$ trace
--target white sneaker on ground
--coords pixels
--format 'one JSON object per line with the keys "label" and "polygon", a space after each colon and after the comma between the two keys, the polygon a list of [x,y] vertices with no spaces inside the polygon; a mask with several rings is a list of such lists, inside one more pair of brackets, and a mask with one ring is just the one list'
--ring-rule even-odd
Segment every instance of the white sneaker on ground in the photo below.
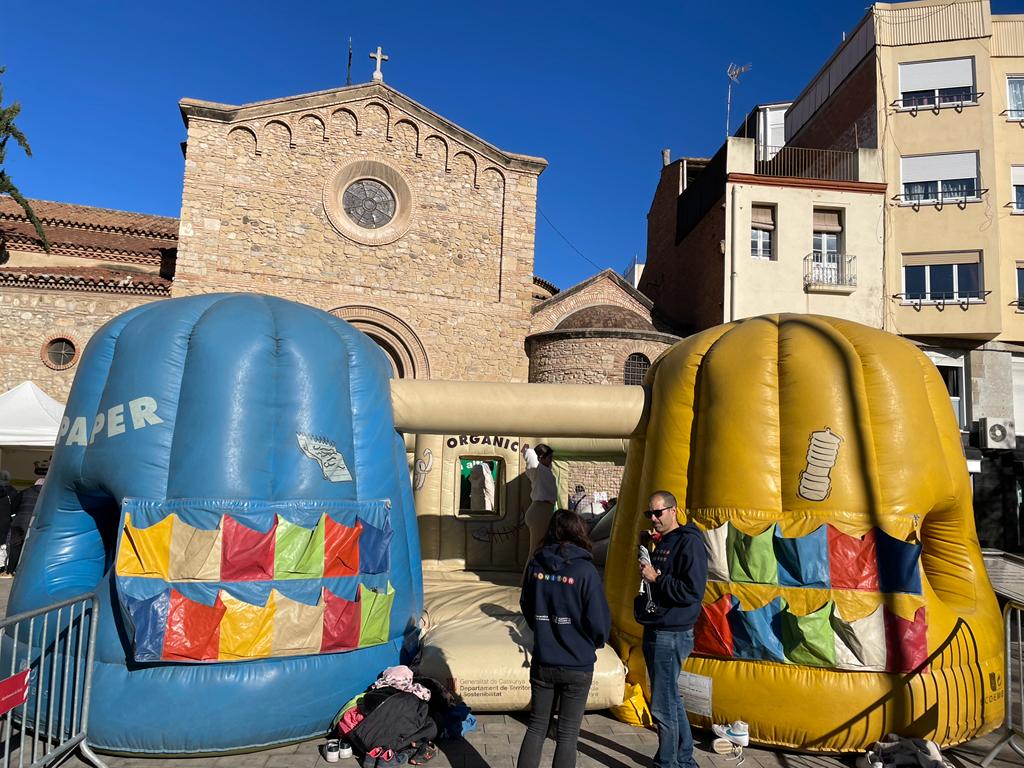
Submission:
{"label": "white sneaker on ground", "polygon": [[712,742],[712,751],[718,755],[732,755],[743,749],[726,738],[715,738]]}
{"label": "white sneaker on ground", "polygon": [[713,724],[712,729],[716,736],[727,739],[735,745],[744,747],[749,745],[749,731],[748,724],[740,719],[728,725],[723,725]]}
{"label": "white sneaker on ground", "polygon": [[340,755],[340,741],[335,739],[331,739],[326,742],[323,751],[323,755],[326,762],[338,762]]}

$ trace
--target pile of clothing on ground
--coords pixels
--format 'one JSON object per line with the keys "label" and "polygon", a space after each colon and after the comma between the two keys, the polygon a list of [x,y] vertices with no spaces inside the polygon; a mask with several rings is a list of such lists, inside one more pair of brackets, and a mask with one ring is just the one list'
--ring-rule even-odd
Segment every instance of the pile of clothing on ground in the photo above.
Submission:
{"label": "pile of clothing on ground", "polygon": [[434,679],[415,675],[409,667],[401,665],[385,669],[369,688],[348,702],[337,715],[332,727],[361,757],[364,768],[387,768],[404,764],[421,765],[430,761],[437,753],[435,738],[458,738],[475,728],[476,721],[466,705],[456,700],[448,690]]}
{"label": "pile of clothing on ground", "polygon": [[949,768],[949,763],[944,759],[938,746],[935,742],[919,738],[902,737],[895,734],[889,734],[883,739],[877,742],[863,755],[859,757],[857,762],[858,768],[886,768],[890,766],[908,766],[912,768]]}

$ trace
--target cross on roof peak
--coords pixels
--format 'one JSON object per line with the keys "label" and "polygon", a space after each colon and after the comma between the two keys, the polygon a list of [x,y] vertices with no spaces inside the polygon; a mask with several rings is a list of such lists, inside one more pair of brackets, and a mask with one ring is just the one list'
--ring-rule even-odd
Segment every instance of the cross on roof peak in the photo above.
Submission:
{"label": "cross on roof peak", "polygon": [[377,46],[376,52],[369,54],[369,58],[376,60],[376,67],[372,77],[373,82],[383,82],[383,76],[381,66],[383,61],[388,61],[389,59],[388,55],[383,54],[381,46]]}

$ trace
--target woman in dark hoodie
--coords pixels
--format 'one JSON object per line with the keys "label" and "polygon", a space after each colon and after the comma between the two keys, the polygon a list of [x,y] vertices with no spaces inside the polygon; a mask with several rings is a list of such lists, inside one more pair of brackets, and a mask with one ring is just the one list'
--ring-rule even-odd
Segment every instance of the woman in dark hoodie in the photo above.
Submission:
{"label": "woman in dark hoodie", "polygon": [[530,677],[532,694],[530,722],[518,756],[517,768],[537,768],[555,700],[559,700],[559,715],[553,768],[571,768],[575,765],[577,740],[592,679],[597,649],[603,647],[610,633],[611,617],[601,581],[591,557],[591,545],[583,519],[574,512],[559,509],[552,517],[545,540],[527,566],[520,602],[523,616],[535,635]]}

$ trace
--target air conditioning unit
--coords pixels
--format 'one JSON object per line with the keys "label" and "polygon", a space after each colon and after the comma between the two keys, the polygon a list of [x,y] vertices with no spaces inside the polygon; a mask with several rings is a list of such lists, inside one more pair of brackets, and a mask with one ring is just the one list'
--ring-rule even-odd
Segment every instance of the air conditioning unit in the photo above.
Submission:
{"label": "air conditioning unit", "polygon": [[980,447],[987,449],[1014,449],[1016,445],[1016,437],[1014,419],[999,417],[984,417],[979,420],[979,429]]}

